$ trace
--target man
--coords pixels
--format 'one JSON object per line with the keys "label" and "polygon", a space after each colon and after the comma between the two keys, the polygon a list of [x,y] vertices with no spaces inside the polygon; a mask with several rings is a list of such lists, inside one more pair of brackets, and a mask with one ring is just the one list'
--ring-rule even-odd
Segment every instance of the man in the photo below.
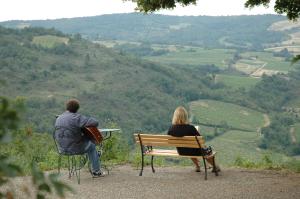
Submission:
{"label": "man", "polygon": [[94,143],[93,143],[83,134],[82,129],[85,127],[98,127],[98,121],[91,117],[87,117],[82,115],[77,112],[79,108],[79,101],[75,99],[72,99],[66,102],[66,111],[62,114],[57,117],[55,124],[55,138],[58,144],[58,148],[61,153],[66,154],[78,154],[87,153],[87,154],[92,166],[92,176],[97,177],[104,176],[104,173],[100,169],[100,156],[97,151]]}

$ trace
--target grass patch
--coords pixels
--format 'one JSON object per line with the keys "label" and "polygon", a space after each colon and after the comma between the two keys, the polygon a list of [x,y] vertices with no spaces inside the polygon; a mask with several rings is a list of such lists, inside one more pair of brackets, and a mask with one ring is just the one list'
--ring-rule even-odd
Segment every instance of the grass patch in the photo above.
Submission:
{"label": "grass patch", "polygon": [[258,78],[249,77],[245,76],[241,76],[227,75],[218,75],[217,77],[217,81],[220,82],[224,83],[227,86],[231,87],[235,89],[242,88],[248,89],[252,87],[261,80]]}
{"label": "grass patch", "polygon": [[177,50],[176,51],[172,51],[164,55],[160,56],[150,56],[144,57],[148,60],[149,60],[160,63],[167,64],[193,65],[195,66],[204,65],[209,65],[214,64],[219,67],[221,68],[225,68],[228,66],[227,61],[232,58],[233,55],[235,51],[234,50],[222,49],[208,49],[198,48],[192,47],[194,48],[181,47],[183,48],[177,48]]}
{"label": "grass patch", "polygon": [[289,161],[288,161],[284,163],[283,163],[282,167],[292,171],[300,173],[300,160],[298,159],[293,159]]}
{"label": "grass patch", "polygon": [[61,37],[50,35],[46,35],[42,36],[35,36],[32,41],[33,44],[39,45],[46,48],[52,48],[59,44],[68,44],[69,40],[69,39],[65,37]]}
{"label": "grass patch", "polygon": [[278,162],[274,163],[272,159],[269,155],[264,155],[260,161],[258,162],[252,162],[251,160],[240,157],[237,157],[234,164],[236,166],[246,168],[251,168],[270,169],[277,169],[275,170],[285,169],[299,173],[300,171],[300,160],[298,160],[294,158],[292,158],[286,162]]}
{"label": "grass patch", "polygon": [[244,167],[255,167],[255,165],[262,164],[262,160],[267,156],[272,163],[271,165],[275,166],[292,159],[283,154],[277,153],[267,150],[259,149],[258,144],[260,140],[260,134],[255,132],[230,131],[229,131],[224,134],[217,137],[212,140],[207,142],[207,145],[211,145],[217,152],[217,160],[220,164],[228,166],[232,166],[241,165]]}
{"label": "grass patch", "polygon": [[244,107],[229,103],[225,103],[220,101],[208,100],[201,100],[195,101],[190,103],[190,109],[195,118],[202,123],[207,124],[213,124],[218,125],[226,123],[228,125],[232,127],[239,128],[252,131],[256,131],[259,127],[263,126],[264,121],[263,114],[257,111]]}
{"label": "grass patch", "polygon": [[295,124],[295,136],[298,144],[299,142],[300,144],[300,123],[296,123],[298,124]]}
{"label": "grass patch", "polygon": [[201,135],[205,136],[206,137],[210,136],[214,136],[214,128],[201,125],[199,125],[199,127]]}
{"label": "grass patch", "polygon": [[281,57],[275,57],[274,58],[273,53],[267,52],[247,52],[240,55],[244,58],[246,58],[246,59],[251,57],[261,61],[267,63],[264,68],[264,69],[280,71],[286,72],[292,70],[293,70],[293,66],[291,66],[291,63],[287,61],[285,61],[285,59]]}

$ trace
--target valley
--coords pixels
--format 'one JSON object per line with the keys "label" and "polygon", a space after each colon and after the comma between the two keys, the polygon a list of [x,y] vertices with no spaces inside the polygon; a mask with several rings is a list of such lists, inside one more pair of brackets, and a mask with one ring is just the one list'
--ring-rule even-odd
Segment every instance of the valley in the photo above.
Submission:
{"label": "valley", "polygon": [[[97,117],[103,126],[113,125],[122,128],[124,138],[132,148],[132,134],[139,131],[161,133],[166,131],[170,125],[173,112],[177,106],[183,105],[189,109],[192,123],[200,126],[201,131],[211,145],[220,151],[220,163],[226,165],[233,165],[241,157],[253,164],[259,163],[267,157],[275,164],[292,160],[292,156],[300,154],[299,116],[288,109],[300,109],[299,74],[300,63],[291,65],[291,58],[300,52],[300,24],[287,24],[282,16],[275,16],[207,17],[174,17],[158,15],[140,16],[136,14],[123,15],[107,15],[88,18],[78,18],[67,20],[25,21],[15,21],[0,23],[6,27],[14,28],[26,25],[26,29],[8,29],[0,27],[1,79],[4,83],[0,87],[1,94],[13,98],[19,98],[25,101],[27,108],[24,118],[38,132],[51,132],[54,116],[63,111],[63,102],[70,98],[77,98],[83,103],[82,112]],[[135,25],[128,24],[127,19],[135,20]],[[114,22],[120,20],[118,27]],[[54,27],[58,29],[43,29]]]}

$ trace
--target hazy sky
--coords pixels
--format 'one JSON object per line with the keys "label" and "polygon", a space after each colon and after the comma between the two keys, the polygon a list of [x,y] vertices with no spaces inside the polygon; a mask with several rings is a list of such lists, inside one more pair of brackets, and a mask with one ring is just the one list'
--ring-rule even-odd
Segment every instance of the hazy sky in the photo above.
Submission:
{"label": "hazy sky", "polygon": [[[135,4],[128,2],[124,2],[121,0],[0,0],[0,21],[13,20],[18,19],[22,20],[37,19],[46,19],[65,18],[87,16],[91,16],[114,13],[123,13],[134,12]],[[271,4],[270,8],[261,7],[250,10],[243,7],[246,0],[198,0],[197,6],[180,7],[179,4],[175,10],[160,11],[159,14],[180,15],[211,15],[215,16],[222,15],[262,14],[269,13],[275,14],[273,8],[274,3]]]}

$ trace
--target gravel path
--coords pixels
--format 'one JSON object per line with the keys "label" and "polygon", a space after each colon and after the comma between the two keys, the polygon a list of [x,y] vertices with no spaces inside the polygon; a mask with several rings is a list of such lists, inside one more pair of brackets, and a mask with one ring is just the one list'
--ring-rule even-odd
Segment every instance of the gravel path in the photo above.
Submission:
{"label": "gravel path", "polygon": [[68,194],[67,198],[78,199],[89,198],[114,199],[121,198],[132,199],[136,198],[157,199],[207,198],[211,199],[224,198],[270,198],[274,199],[279,198],[300,198],[300,174],[280,171],[255,170],[243,169],[223,169],[219,176],[215,176],[210,171],[206,182],[204,179],[204,172],[197,173],[193,171],[192,167],[176,167],[156,168],[156,173],[152,173],[150,168],[146,166],[143,177],[138,176],[138,170],[126,165],[124,166],[119,166],[113,169],[110,175],[99,178],[91,178],[90,174],[84,170],[81,174],[81,184],[78,185],[75,177],[68,179],[66,171],[62,174],[61,178],[76,190],[76,194]]}

